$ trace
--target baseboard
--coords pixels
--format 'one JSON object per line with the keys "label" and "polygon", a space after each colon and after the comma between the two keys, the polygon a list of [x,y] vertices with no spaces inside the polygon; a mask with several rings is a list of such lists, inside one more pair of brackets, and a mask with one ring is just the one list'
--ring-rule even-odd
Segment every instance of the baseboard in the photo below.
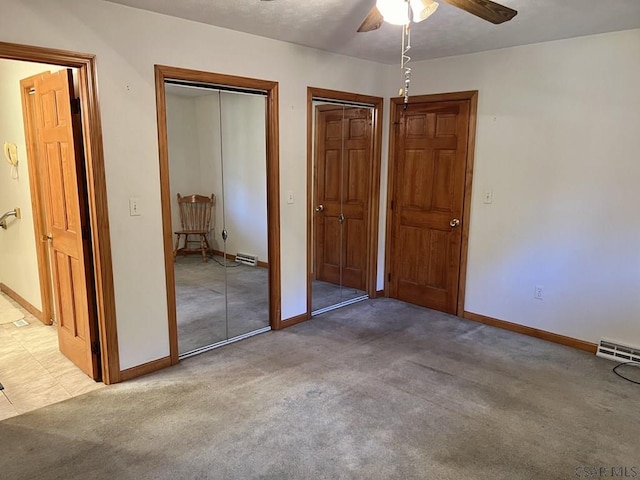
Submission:
{"label": "baseboard", "polygon": [[465,311],[463,314],[463,318],[485,324],[522,334],[578,349],[594,354],[597,352],[597,345],[593,343],[562,335],[510,322],[489,317],[483,315]]}
{"label": "baseboard", "polygon": [[374,298],[380,298],[385,297],[385,291],[383,290],[377,290]]}
{"label": "baseboard", "polygon": [[23,308],[42,322],[43,316],[42,312],[25,299],[20,295],[10,288],[3,283],[0,283],[0,290],[16,302]]}
{"label": "baseboard", "polygon": [[281,329],[289,327],[303,322],[309,320],[310,316],[306,313],[295,316],[282,320],[281,319],[280,324],[278,329]]}
{"label": "baseboard", "polygon": [[145,375],[171,366],[171,357],[169,356],[160,359],[149,362],[144,364],[120,371],[120,382],[125,381]]}

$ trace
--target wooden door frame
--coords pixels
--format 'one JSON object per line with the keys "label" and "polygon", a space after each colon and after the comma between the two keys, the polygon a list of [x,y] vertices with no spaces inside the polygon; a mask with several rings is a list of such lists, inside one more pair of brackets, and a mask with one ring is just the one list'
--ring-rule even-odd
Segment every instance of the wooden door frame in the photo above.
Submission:
{"label": "wooden door frame", "polygon": [[[462,317],[464,312],[464,304],[466,284],[467,262],[473,170],[474,160],[477,114],[478,90],[458,92],[410,96],[409,104],[448,102],[469,100],[469,119],[465,173],[462,225],[461,251],[456,310],[456,315]],[[385,296],[389,296],[389,274],[391,270],[392,223],[393,215],[391,204],[395,195],[395,177],[397,157],[396,150],[396,127],[400,119],[395,117],[402,107],[404,101],[403,97],[390,98],[390,111],[388,169],[387,192],[385,262],[384,287]]]}
{"label": "wooden door frame", "polygon": [[[102,370],[102,381],[107,384],[120,382],[120,373],[116,315],[107,201],[107,191],[104,164],[101,121],[97,87],[96,55],[48,48],[0,42],[0,59],[14,60],[46,64],[78,69],[78,95],[80,99],[87,187],[93,256],[93,267],[95,274],[95,291],[97,308]],[[36,237],[36,243],[40,242],[40,238]],[[39,274],[42,267],[39,263]]]}
{"label": "wooden door frame", "polygon": [[165,82],[167,80],[179,80],[266,91],[267,95],[266,108],[266,144],[267,207],[269,298],[269,322],[272,329],[277,330],[284,327],[281,320],[281,285],[279,191],[279,151],[278,82],[229,75],[161,65],[155,65],[155,77],[161,195],[168,315],[168,321],[171,365],[179,363],[178,338],[173,247],[173,231],[171,221],[171,201]]}
{"label": "wooden door frame", "polygon": [[383,98],[372,96],[313,87],[307,87],[307,310],[306,315],[294,319],[289,324],[297,323],[311,318],[312,298],[313,240],[312,236],[313,228],[313,217],[312,213],[313,205],[313,183],[314,179],[313,164],[313,149],[314,143],[313,120],[314,111],[313,106],[313,99],[324,99],[350,103],[372,105],[372,141],[370,171],[370,182],[368,196],[368,221],[366,236],[368,240],[366,257],[367,261],[366,292],[370,298],[375,298],[377,294],[378,223],[379,222],[380,183],[382,139]]}

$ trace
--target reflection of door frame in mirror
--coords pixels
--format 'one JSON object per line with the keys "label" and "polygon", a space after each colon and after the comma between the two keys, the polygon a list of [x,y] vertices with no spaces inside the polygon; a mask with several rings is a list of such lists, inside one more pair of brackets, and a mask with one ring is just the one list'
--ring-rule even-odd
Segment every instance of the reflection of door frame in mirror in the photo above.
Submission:
{"label": "reflection of door frame in mirror", "polygon": [[368,215],[366,232],[367,244],[366,260],[367,258],[366,291],[369,298],[375,298],[378,292],[376,288],[377,280],[378,235],[380,184],[382,129],[383,99],[378,97],[311,87],[307,87],[307,94],[307,258],[307,314],[296,320],[300,322],[311,318],[312,301],[313,237],[313,215],[311,214],[313,206],[313,154],[314,138],[313,125],[314,111],[313,102],[320,99],[372,107],[372,141],[370,171],[370,185],[368,199]]}
{"label": "reflection of door frame in mirror", "polygon": [[279,198],[279,148],[278,125],[278,83],[276,82],[159,65],[155,65],[155,76],[161,191],[161,200],[163,224],[163,240],[164,244],[169,336],[171,363],[175,365],[179,361],[177,320],[171,215],[171,203],[166,108],[165,80],[173,80],[204,83],[234,88],[261,90],[266,92],[266,143],[267,212],[269,285],[269,324],[273,330],[286,326],[281,324],[280,249]]}
{"label": "reflection of door frame in mirror", "polygon": [[[127,377],[120,370],[111,252],[107,202],[107,195],[97,86],[96,59],[94,55],[40,47],[0,42],[0,59],[13,60],[46,64],[77,69],[78,75],[78,96],[80,100],[82,129],[86,171],[86,182],[90,213],[89,217],[93,255],[92,262],[95,275],[94,291],[97,308],[100,354],[102,369],[102,381],[106,384],[116,383]],[[34,209],[34,216],[39,215],[43,206],[41,200],[33,197],[35,185],[31,184],[32,205]],[[39,273],[47,271],[46,256],[41,248],[37,256]],[[40,230],[36,224],[36,244],[40,242]],[[32,142],[27,139],[27,146],[31,149]]]}

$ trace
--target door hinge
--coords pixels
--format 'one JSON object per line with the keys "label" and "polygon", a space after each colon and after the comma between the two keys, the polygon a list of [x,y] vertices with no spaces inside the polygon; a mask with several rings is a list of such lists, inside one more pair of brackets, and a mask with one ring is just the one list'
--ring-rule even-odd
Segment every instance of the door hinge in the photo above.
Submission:
{"label": "door hinge", "polygon": [[388,279],[387,277],[389,283],[391,280],[391,273],[388,273]]}
{"label": "door hinge", "polygon": [[90,239],[91,234],[91,230],[89,226],[88,225],[84,225],[81,229],[81,235],[84,240]]}
{"label": "door hinge", "polygon": [[390,209],[393,210],[394,208],[394,202],[395,201],[391,200],[390,205]]}
{"label": "door hinge", "polygon": [[95,341],[93,342],[91,342],[91,353],[95,355],[98,355],[100,352],[100,347],[99,342]]}
{"label": "door hinge", "polygon": [[80,98],[75,98],[71,100],[71,113],[74,114],[80,114],[81,112],[81,105]]}

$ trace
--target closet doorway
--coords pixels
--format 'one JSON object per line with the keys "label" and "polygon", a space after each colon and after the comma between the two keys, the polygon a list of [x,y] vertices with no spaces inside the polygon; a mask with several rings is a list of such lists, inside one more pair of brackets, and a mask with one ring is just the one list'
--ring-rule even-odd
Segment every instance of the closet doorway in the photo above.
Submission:
{"label": "closet doorway", "polygon": [[156,66],[163,216],[172,362],[279,327],[279,250],[277,161],[273,131],[275,83]]}
{"label": "closet doorway", "polygon": [[308,88],[308,95],[308,190],[309,194],[308,249],[308,314],[312,316],[376,296],[376,274],[380,157],[380,121],[382,99],[336,91]]}

